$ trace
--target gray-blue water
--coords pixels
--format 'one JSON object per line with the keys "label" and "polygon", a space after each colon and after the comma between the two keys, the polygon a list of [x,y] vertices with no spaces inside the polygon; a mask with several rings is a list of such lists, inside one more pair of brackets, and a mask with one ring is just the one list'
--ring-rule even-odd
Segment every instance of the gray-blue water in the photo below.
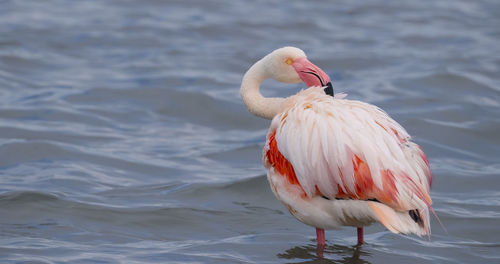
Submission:
{"label": "gray-blue water", "polygon": [[[407,263],[500,263],[500,3],[494,0],[466,1],[295,1],[70,1],[66,0],[26,1],[0,1],[0,263]],[[348,97],[377,104],[403,125],[428,154],[434,178],[432,193],[435,208],[448,233],[432,218],[432,239],[392,234],[377,224],[366,228],[366,244],[357,248],[355,228],[326,232],[327,246],[323,260],[316,257],[315,230],[295,220],[270,192],[261,163],[261,151],[269,122],[252,116],[244,107],[239,97],[240,79],[251,64],[272,50],[288,44],[305,50],[310,60],[322,68],[333,78],[337,92],[349,93]],[[304,87],[266,81],[262,90],[267,95],[288,96]]]}

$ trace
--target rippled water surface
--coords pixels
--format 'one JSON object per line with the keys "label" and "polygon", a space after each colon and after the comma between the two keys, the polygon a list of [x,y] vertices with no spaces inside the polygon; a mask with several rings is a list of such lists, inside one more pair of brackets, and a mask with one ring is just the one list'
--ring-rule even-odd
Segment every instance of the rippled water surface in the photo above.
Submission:
{"label": "rippled water surface", "polygon": [[[500,4],[496,1],[350,1],[327,4],[323,1],[72,1],[8,1],[0,1],[0,262],[5,263],[301,263],[500,263]],[[434,207],[448,232],[433,218],[431,239],[392,234],[377,224],[366,228],[366,245],[355,248],[355,228],[326,232],[327,248],[323,259],[317,258],[314,229],[297,222],[271,194],[260,159],[269,121],[251,116],[240,101],[238,88],[243,74],[251,64],[274,49],[291,44],[304,49],[311,60],[331,75],[337,92],[349,93],[348,98],[366,101],[380,106],[404,126],[427,153],[435,179],[432,192]],[[304,87],[265,81],[263,91],[267,96],[289,96]]]}

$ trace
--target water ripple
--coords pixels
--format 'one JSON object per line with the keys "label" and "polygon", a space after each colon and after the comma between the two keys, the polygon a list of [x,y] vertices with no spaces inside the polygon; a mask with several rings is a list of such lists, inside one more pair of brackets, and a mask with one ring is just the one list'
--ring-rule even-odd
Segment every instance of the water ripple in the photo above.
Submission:
{"label": "water ripple", "polygon": [[[141,1],[85,1],[49,0],[42,4],[36,1],[0,1],[0,216],[0,262],[205,263],[408,263],[454,263],[493,262],[499,258],[496,230],[500,218],[498,192],[500,140],[500,60],[498,3],[494,0],[414,2],[355,1],[330,5],[318,1],[294,2],[259,0],[250,4],[245,1]],[[324,259],[317,258],[313,229],[294,220],[272,195],[261,162],[261,152],[269,122],[250,115],[240,100],[239,89],[242,75],[252,63],[273,49],[290,44],[303,48],[310,59],[332,76],[336,91],[349,93],[349,99],[366,101],[381,107],[405,127],[429,157],[434,178],[432,193],[434,208],[448,230],[448,234],[432,219],[432,239],[395,235],[375,224],[366,229],[366,246],[354,248],[356,232],[351,228],[328,232]],[[303,86],[264,81],[262,91],[267,96],[286,96],[296,93]]]}

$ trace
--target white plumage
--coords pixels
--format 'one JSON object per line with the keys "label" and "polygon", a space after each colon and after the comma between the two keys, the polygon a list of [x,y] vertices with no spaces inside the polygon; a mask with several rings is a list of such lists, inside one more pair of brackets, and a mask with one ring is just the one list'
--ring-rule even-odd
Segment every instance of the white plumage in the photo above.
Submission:
{"label": "white plumage", "polygon": [[[398,213],[402,213],[405,219],[411,220],[408,210],[419,209],[422,215],[423,223],[421,227],[414,221],[402,224],[388,222],[388,229],[394,232],[424,234],[430,233],[428,206],[431,202],[427,194],[430,187],[430,175],[425,157],[419,146],[410,141],[410,137],[401,126],[378,107],[358,101],[343,99],[344,95],[337,95],[333,98],[325,94],[322,87],[311,87],[288,98],[284,102],[282,112],[274,117],[271,124],[264,153],[264,163],[267,169],[270,182],[280,186],[293,185],[283,179],[287,178],[276,171],[268,159],[269,137],[274,135],[279,151],[291,164],[301,188],[284,188],[275,194],[294,211],[294,215],[306,224],[327,229],[338,227],[342,225],[362,226],[380,219],[370,206],[378,208],[385,214],[390,214],[387,218],[399,222]],[[356,155],[369,169],[369,174],[357,176],[355,165]],[[395,190],[390,189],[389,183],[384,185],[384,181],[391,181],[383,171],[392,171]],[[315,218],[336,219],[340,216],[351,221],[319,221]],[[302,207],[316,208],[306,215],[297,213],[305,211]],[[371,182],[374,184],[360,184],[359,180]],[[303,206],[296,206],[302,203],[308,204]],[[303,192],[308,197],[301,197]],[[337,201],[336,197],[345,198]],[[320,196],[331,198],[327,200]]]}

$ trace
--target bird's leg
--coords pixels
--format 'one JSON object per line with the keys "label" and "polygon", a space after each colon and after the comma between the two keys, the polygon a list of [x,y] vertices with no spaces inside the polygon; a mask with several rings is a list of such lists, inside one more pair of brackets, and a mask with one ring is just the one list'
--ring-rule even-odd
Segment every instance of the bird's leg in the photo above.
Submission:
{"label": "bird's leg", "polygon": [[363,232],[363,227],[358,227],[357,230],[358,245],[362,245],[364,243]]}
{"label": "bird's leg", "polygon": [[325,234],[324,229],[318,228],[316,228],[317,242],[317,255],[319,258],[323,258],[323,254],[325,247]]}
{"label": "bird's leg", "polygon": [[325,245],[325,236],[324,229],[318,228],[316,228],[317,242],[318,245]]}

